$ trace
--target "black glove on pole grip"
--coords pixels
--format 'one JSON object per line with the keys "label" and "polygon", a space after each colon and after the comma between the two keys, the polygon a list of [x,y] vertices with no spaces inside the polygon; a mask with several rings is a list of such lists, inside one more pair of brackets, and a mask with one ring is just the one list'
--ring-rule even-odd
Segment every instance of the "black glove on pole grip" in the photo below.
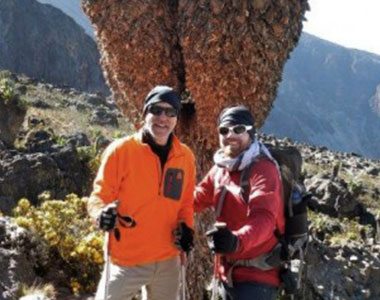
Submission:
{"label": "black glove on pole grip", "polygon": [[175,245],[181,250],[187,253],[191,251],[193,247],[193,240],[194,232],[191,228],[187,226],[185,222],[180,222],[176,229],[174,233],[175,237]]}
{"label": "black glove on pole grip", "polygon": [[97,221],[99,229],[106,231],[110,231],[111,230],[115,227],[117,214],[117,203],[112,202],[114,203],[109,204],[103,208],[99,216]]}
{"label": "black glove on pole grip", "polygon": [[207,236],[211,238],[209,245],[209,246],[213,252],[218,253],[231,253],[235,251],[236,251],[238,244],[238,239],[236,235],[235,235],[227,228],[225,223],[216,223],[214,228],[206,233]]}

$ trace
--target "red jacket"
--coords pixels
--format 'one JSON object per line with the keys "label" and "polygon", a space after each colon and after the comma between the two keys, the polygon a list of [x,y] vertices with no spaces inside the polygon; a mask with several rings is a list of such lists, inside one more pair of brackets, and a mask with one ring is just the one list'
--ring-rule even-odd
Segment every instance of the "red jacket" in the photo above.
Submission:
{"label": "red jacket", "polygon": [[[284,212],[284,207],[282,197],[282,185],[279,173],[275,165],[270,160],[263,158],[258,161],[252,168],[250,179],[250,190],[248,203],[245,202],[240,194],[241,189],[239,183],[241,172],[237,171],[231,172],[214,166],[196,188],[195,195],[195,211],[199,212],[208,207],[213,207],[216,209],[221,190],[220,185],[225,185],[228,189],[220,216],[217,221],[226,223],[228,228],[238,237],[239,243],[237,251],[231,254],[226,255],[225,259],[222,259],[222,264],[219,269],[221,278],[225,280],[230,265],[225,260],[250,259],[271,251],[278,241],[274,233],[277,228],[283,234],[285,221]],[[261,270],[254,267],[234,267],[232,275],[233,281],[240,282],[255,282],[264,283],[276,286],[280,285],[279,270],[277,269],[266,271]]]}

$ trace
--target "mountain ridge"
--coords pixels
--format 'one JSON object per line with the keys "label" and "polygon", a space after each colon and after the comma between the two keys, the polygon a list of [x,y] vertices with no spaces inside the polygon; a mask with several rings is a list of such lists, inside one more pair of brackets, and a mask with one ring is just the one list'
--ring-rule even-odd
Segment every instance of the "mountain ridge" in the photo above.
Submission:
{"label": "mountain ridge", "polygon": [[16,73],[23,73],[30,77],[63,86],[69,86],[84,91],[94,92],[99,91],[109,95],[109,90],[105,83],[99,64],[100,56],[95,43],[74,20],[53,6],[42,4],[36,1],[24,0],[1,0],[0,5],[0,69],[6,69]]}
{"label": "mountain ridge", "polygon": [[36,0],[39,2],[43,4],[48,4],[57,8],[72,18],[79,25],[83,28],[88,35],[94,39],[95,38],[93,30],[94,30],[90,22],[87,17],[83,12],[80,5],[80,0],[79,2],[68,0],[70,1],[54,0]]}
{"label": "mountain ridge", "polygon": [[319,145],[324,145],[337,151],[354,152],[374,158],[380,158],[380,152],[380,139],[378,133],[380,129],[380,120],[378,112],[379,102],[376,92],[380,83],[380,56],[358,50],[352,50],[318,38],[308,34],[303,34],[297,47],[293,52],[285,67],[282,81],[279,87],[277,98],[272,111],[263,127],[263,132],[272,133],[278,136],[287,136],[297,140]]}

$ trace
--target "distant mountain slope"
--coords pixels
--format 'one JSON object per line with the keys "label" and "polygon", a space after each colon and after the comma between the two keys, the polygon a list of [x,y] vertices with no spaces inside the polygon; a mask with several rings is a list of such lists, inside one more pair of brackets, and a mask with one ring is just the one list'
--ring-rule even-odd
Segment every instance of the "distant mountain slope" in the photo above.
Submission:
{"label": "distant mountain slope", "polygon": [[53,5],[61,10],[66,14],[71,17],[84,29],[87,34],[94,38],[94,34],[92,25],[87,17],[83,12],[81,8],[80,1],[81,0],[36,0],[41,3]]}
{"label": "distant mountain slope", "polygon": [[305,33],[301,37],[299,44],[292,54],[284,70],[283,79],[278,92],[278,96],[273,109],[263,128],[263,132],[290,137],[296,140],[325,146],[339,151],[354,152],[373,158],[380,158],[380,56],[362,51],[345,48]]}
{"label": "distant mountain slope", "polygon": [[105,93],[109,93],[99,66],[99,54],[95,43],[73,19],[69,17],[60,10],[50,5],[45,5],[33,0],[0,0],[0,69],[7,69],[16,73],[24,73],[29,76],[59,85],[65,85],[86,91],[101,91]]}

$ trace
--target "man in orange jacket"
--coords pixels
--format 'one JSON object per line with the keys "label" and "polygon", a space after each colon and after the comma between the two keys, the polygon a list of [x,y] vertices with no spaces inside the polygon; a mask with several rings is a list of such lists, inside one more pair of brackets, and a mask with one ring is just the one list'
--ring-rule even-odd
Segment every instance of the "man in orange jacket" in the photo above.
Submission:
{"label": "man in orange jacket", "polygon": [[143,110],[144,124],[143,129],[132,135],[115,141],[108,146],[104,153],[88,206],[89,215],[97,222],[99,228],[109,232],[108,248],[111,261],[109,275],[105,270],[99,283],[95,299],[104,299],[106,287],[108,291],[107,299],[131,299],[144,285],[149,299],[173,300],[177,298],[180,277],[179,250],[189,252],[193,245],[193,193],[195,182],[195,159],[190,149],[179,141],[173,133],[181,106],[180,96],[168,86],[156,86],[146,97]]}

